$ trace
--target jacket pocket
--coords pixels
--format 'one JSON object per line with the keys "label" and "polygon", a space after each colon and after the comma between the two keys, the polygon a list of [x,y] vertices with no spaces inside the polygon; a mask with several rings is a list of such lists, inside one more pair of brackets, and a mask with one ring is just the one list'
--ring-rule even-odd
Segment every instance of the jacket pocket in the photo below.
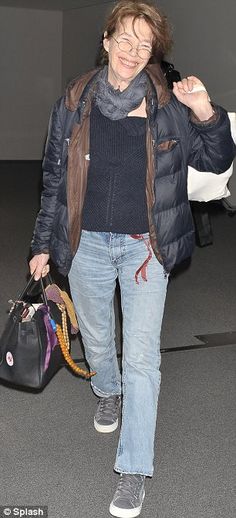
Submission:
{"label": "jacket pocket", "polygon": [[176,139],[169,139],[171,140],[166,140],[161,142],[158,144],[156,144],[156,149],[157,153],[159,153],[164,152],[164,153],[168,152],[173,151],[173,150],[178,144],[178,140]]}
{"label": "jacket pocket", "polygon": [[175,176],[177,172],[181,169],[182,156],[180,143],[179,139],[174,137],[172,138],[168,138],[164,140],[157,142],[155,146],[155,159],[157,175],[158,178],[169,178],[170,181],[175,181]]}

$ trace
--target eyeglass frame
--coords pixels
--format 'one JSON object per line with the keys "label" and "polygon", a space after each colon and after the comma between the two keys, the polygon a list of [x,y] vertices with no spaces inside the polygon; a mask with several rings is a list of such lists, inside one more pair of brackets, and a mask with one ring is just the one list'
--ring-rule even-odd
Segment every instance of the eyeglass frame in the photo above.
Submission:
{"label": "eyeglass frame", "polygon": [[[128,41],[121,41],[119,42],[112,34],[111,38],[113,38],[116,42],[120,50],[124,50],[122,51],[129,53],[134,49],[135,49],[137,54],[141,59],[145,59],[145,58],[139,55],[138,47],[135,47],[132,43],[127,40]],[[125,50],[120,47],[120,43],[128,43],[130,46],[130,50]],[[148,49],[140,49],[141,51],[143,50],[147,52],[150,54],[149,59],[151,58],[152,54],[152,50],[149,52]]]}

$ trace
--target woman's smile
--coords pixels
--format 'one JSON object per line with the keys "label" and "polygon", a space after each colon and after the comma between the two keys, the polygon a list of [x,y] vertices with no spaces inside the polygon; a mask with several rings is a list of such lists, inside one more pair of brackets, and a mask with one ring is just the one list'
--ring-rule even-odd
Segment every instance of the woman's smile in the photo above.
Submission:
{"label": "woman's smile", "polygon": [[119,58],[123,66],[124,65],[126,67],[134,69],[132,68],[135,68],[138,64],[138,62],[131,61],[126,58],[120,56]]}

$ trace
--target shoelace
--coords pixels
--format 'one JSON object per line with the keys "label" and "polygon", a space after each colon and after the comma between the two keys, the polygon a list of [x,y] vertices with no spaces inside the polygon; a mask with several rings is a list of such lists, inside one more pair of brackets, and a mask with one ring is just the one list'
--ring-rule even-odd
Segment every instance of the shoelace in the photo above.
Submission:
{"label": "shoelace", "polygon": [[115,401],[114,402],[114,397],[108,397],[106,398],[101,398],[99,403],[98,414],[98,415],[102,414],[102,416],[106,418],[106,416],[110,418],[111,414],[115,414],[119,405],[119,402],[120,400],[117,396]]}
{"label": "shoelace", "polygon": [[130,500],[135,499],[139,496],[141,487],[142,487],[144,479],[144,476],[140,475],[128,474],[121,474],[116,493],[116,498],[119,497],[126,497]]}

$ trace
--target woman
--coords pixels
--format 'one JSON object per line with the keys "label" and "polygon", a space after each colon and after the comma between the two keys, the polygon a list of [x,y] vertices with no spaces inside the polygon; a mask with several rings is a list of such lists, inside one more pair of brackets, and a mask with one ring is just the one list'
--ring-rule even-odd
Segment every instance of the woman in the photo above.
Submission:
{"label": "woman", "polygon": [[[116,5],[106,23],[103,44],[109,64],[74,81],[66,91],[66,95],[56,103],[52,113],[44,161],[44,186],[41,209],[37,218],[32,245],[33,257],[30,262],[30,271],[35,273],[35,280],[47,273],[49,256],[60,272],[69,276],[70,287],[76,309],[87,361],[96,374],[92,379],[92,388],[99,400],[94,419],[95,429],[103,434],[117,429],[120,406],[122,406],[122,422],[114,470],[120,474],[118,486],[110,507],[110,514],[119,517],[134,517],[139,515],[144,497],[144,479],[153,475],[153,453],[160,379],[160,334],[169,273],[175,265],[191,255],[194,247],[194,229],[187,194],[187,164],[199,170],[222,172],[228,168],[234,156],[234,146],[231,138],[228,117],[222,108],[211,104],[205,88],[200,80],[193,76],[174,84],[173,94],[168,90],[159,65],[148,65],[153,54],[167,52],[171,41],[167,21],[155,6],[146,2],[123,0]],[[116,280],[119,279],[123,317],[123,347],[122,378],[118,367],[114,337],[114,317],[113,302]]]}

